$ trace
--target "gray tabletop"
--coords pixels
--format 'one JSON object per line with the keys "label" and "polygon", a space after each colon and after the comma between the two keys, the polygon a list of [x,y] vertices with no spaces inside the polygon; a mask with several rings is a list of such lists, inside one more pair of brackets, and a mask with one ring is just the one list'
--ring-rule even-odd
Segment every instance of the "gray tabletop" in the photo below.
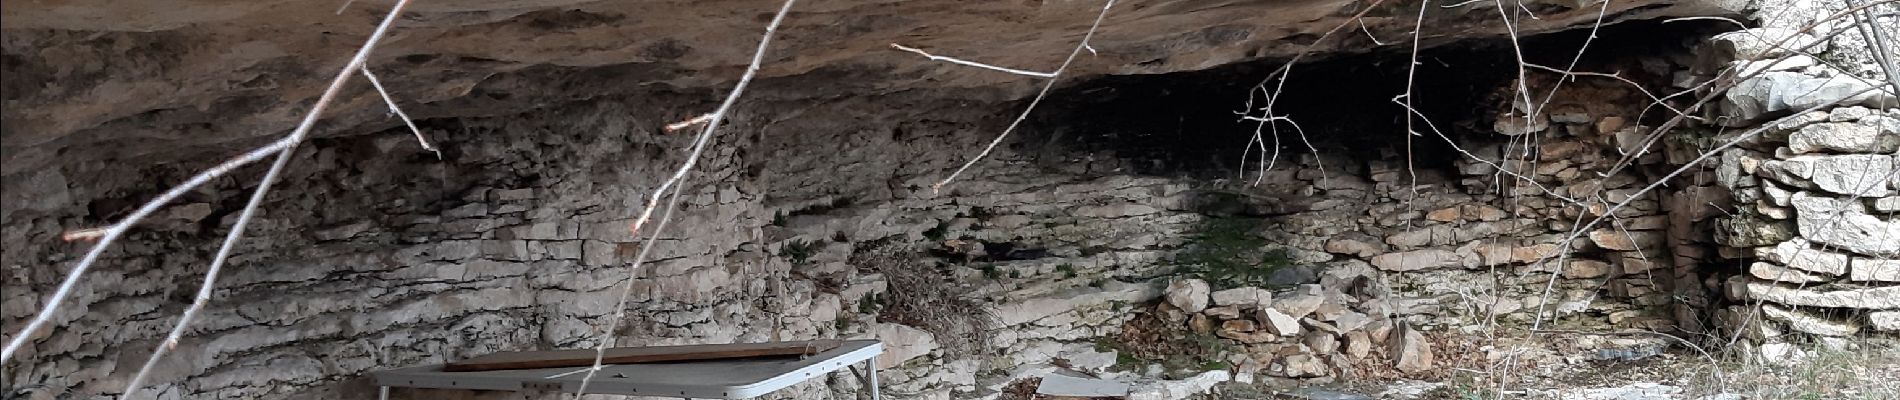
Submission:
{"label": "gray tabletop", "polygon": [[[883,351],[877,340],[846,340],[837,348],[808,357],[782,357],[612,365],[604,366],[588,384],[587,393],[693,398],[726,399],[752,398],[839,370],[855,363],[871,360]],[[378,386],[393,387],[518,391],[558,391],[572,393],[578,391],[587,368],[557,368],[459,372],[443,372],[441,363],[375,372],[371,374]]]}

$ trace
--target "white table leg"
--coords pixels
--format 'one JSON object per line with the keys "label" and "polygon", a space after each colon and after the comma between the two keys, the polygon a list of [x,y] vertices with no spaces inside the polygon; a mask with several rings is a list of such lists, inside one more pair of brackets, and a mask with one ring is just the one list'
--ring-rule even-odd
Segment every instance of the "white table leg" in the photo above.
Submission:
{"label": "white table leg", "polygon": [[871,400],[881,400],[879,396],[878,371],[876,364],[877,360],[876,356],[866,361],[868,374],[868,383]]}

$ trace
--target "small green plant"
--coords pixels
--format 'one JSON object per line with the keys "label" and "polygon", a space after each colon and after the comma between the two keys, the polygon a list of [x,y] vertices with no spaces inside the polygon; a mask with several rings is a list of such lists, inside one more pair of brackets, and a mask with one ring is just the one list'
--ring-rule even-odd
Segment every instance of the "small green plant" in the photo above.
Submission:
{"label": "small green plant", "polygon": [[1107,279],[1097,279],[1089,283],[1089,286],[1093,288],[1104,288],[1109,280]]}
{"label": "small green plant", "polygon": [[790,261],[795,265],[802,265],[808,263],[811,257],[816,253],[818,245],[801,239],[792,241],[785,244],[780,251],[780,256],[785,258]]}
{"label": "small green plant", "polygon": [[786,226],[788,222],[786,214],[782,210],[775,213],[770,223],[773,226],[777,226],[781,227]]}
{"label": "small green plant", "polygon": [[860,300],[858,303],[858,312],[868,314],[875,313],[882,308],[881,299],[880,297],[872,293],[866,293]]}
{"label": "small green plant", "polygon": [[1056,271],[1063,274],[1064,278],[1074,278],[1078,276],[1075,266],[1071,264],[1061,264],[1056,267]]}
{"label": "small green plant", "polygon": [[842,243],[849,242],[849,236],[844,231],[840,230],[840,231],[835,232],[832,238],[833,241]]}
{"label": "small green plant", "polygon": [[981,267],[982,274],[985,278],[993,280],[1000,279],[1002,275],[1001,271],[994,265],[985,265]]}
{"label": "small green plant", "polygon": [[1009,277],[1013,279],[1021,279],[1022,277],[1021,271],[1016,269],[1012,269],[1009,273]]}
{"label": "small green plant", "polygon": [[1462,383],[1458,383],[1454,389],[1458,400],[1482,400],[1490,397],[1485,395],[1485,391],[1468,384]]}

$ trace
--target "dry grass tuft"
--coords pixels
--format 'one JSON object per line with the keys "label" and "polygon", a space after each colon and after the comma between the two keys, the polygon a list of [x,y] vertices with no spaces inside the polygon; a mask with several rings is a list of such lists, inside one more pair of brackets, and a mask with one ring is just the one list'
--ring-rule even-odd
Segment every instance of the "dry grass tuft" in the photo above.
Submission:
{"label": "dry grass tuft", "polygon": [[887,243],[871,247],[853,256],[853,264],[882,273],[890,288],[876,302],[880,320],[916,327],[933,334],[948,356],[989,356],[993,351],[991,343],[998,322],[980,299],[970,297],[948,272],[919,260],[917,251],[909,246]]}
{"label": "dry grass tuft", "polygon": [[1797,400],[1824,399],[1867,400],[1900,398],[1900,343],[1881,339],[1855,340],[1853,349],[1840,349],[1827,346],[1802,346],[1803,356],[1784,362],[1768,362],[1756,357],[1735,357],[1742,360],[1712,364],[1705,363],[1695,366],[1703,370],[1720,369],[1722,378],[1718,382],[1707,373],[1687,374],[1697,378],[1689,383],[1690,398],[1723,393],[1739,394],[1748,399],[1774,400],[1778,399]]}

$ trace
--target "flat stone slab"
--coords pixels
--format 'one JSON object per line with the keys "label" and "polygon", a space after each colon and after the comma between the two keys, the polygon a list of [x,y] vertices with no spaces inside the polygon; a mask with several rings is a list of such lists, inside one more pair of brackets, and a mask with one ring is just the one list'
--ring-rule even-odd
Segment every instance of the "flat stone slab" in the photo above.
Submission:
{"label": "flat stone slab", "polygon": [[1746,284],[1746,292],[1748,297],[1788,305],[1799,306],[1867,309],[1900,309],[1900,286],[1849,290],[1822,291],[1794,288],[1761,281],[1751,281]]}
{"label": "flat stone slab", "polygon": [[1277,399],[1300,400],[1373,400],[1376,398],[1358,394],[1318,388],[1302,388],[1291,391],[1277,394]]}
{"label": "flat stone slab", "polygon": [[1792,197],[1791,204],[1797,211],[1797,224],[1800,235],[1808,240],[1835,248],[1865,255],[1880,257],[1900,256],[1900,232],[1900,221],[1887,221],[1868,213],[1860,200],[1811,196],[1804,192],[1799,192]]}
{"label": "flat stone slab", "polygon": [[1037,388],[1037,394],[1053,396],[1082,397],[1128,397],[1131,386],[1125,383],[1110,380],[1074,377],[1060,374],[1050,374],[1042,378]]}

